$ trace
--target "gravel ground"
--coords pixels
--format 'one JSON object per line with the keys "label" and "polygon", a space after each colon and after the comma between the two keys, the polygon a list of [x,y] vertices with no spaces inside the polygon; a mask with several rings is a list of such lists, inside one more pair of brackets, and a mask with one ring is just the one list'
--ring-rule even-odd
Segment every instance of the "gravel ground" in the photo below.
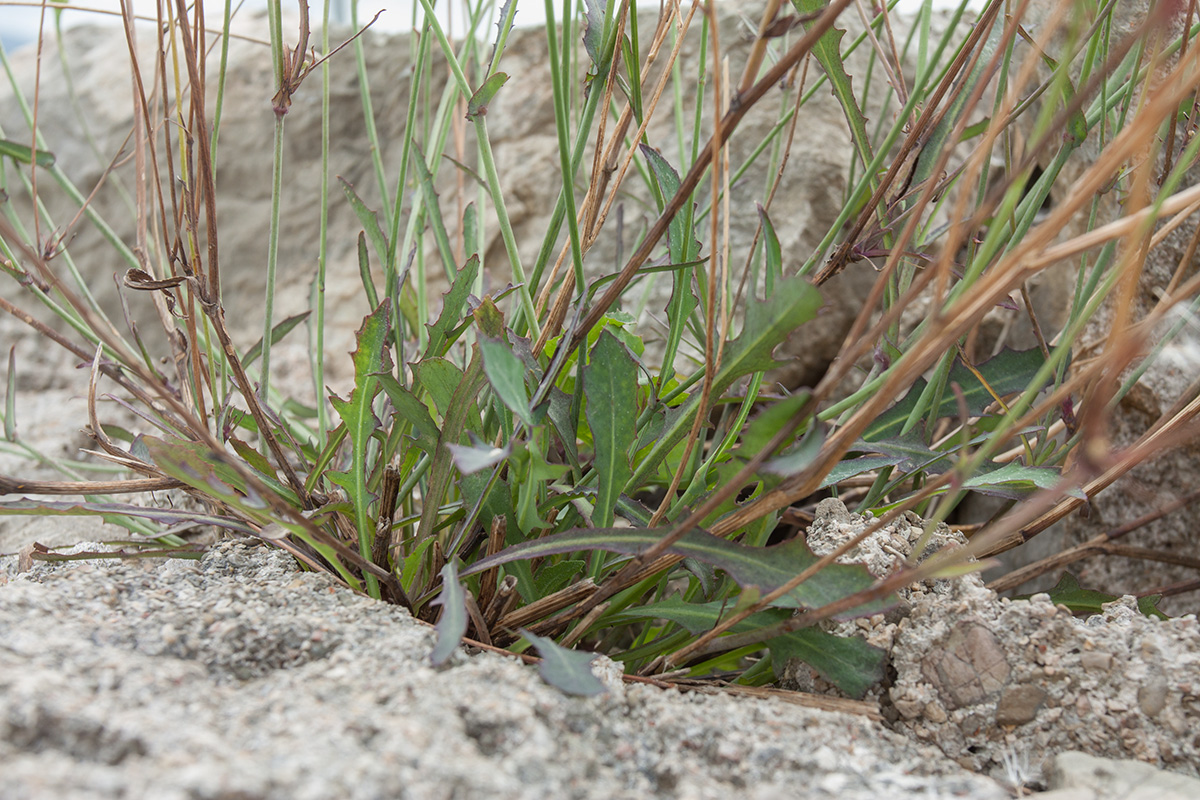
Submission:
{"label": "gravel ground", "polygon": [[622,683],[616,665],[602,658],[594,668],[609,689],[597,698],[572,698],[541,682],[534,669],[495,654],[458,654],[440,671],[428,665],[434,633],[402,611],[337,588],[324,576],[298,572],[288,555],[247,543],[221,543],[201,560],[107,560],[35,565],[20,575],[16,558],[0,559],[0,758],[5,765],[2,798],[383,798],[546,798],[1008,797],[1004,787],[864,717],[731,696],[687,694]]}

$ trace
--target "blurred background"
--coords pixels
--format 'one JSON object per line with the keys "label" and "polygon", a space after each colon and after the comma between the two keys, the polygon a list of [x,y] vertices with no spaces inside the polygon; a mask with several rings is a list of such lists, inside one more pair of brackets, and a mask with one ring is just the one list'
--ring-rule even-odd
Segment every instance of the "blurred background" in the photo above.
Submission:
{"label": "blurred background", "polygon": [[[0,43],[9,52],[23,45],[35,41],[43,16],[42,3],[35,0],[0,0]],[[357,14],[360,24],[365,24],[378,12],[383,11],[375,25],[378,30],[393,32],[411,29],[415,13],[419,13],[420,5],[416,0],[359,0]],[[45,25],[52,28],[54,13],[61,12],[63,25],[116,23],[120,0],[74,0],[68,9],[66,3],[45,6]],[[443,25],[448,24],[452,34],[457,35],[465,28],[460,22],[465,18],[464,5],[461,1],[436,0],[435,4]],[[518,1],[516,24],[523,27],[540,24],[545,21],[544,2]],[[938,9],[958,6],[958,0],[899,0],[895,9],[905,13],[915,12],[925,1]],[[346,23],[350,22],[352,0],[332,0],[330,12],[332,21]],[[154,16],[157,0],[127,0],[139,15]],[[243,13],[265,8],[267,0],[244,0],[233,4]],[[211,16],[218,19],[223,15],[225,2],[212,0],[207,4]],[[315,24],[320,21],[324,4],[319,0],[310,1],[310,13]],[[294,11],[295,3],[285,0],[283,7]],[[983,6],[982,0],[972,0],[968,5]],[[493,17],[498,13],[501,4],[498,0],[493,11]],[[868,8],[877,4],[869,0],[862,0]]]}

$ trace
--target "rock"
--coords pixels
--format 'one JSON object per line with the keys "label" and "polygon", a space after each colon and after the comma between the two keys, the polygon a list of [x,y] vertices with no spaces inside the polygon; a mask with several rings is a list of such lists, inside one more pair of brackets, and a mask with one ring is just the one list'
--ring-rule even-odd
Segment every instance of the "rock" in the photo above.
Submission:
{"label": "rock", "polygon": [[[270,197],[273,126],[269,49],[255,41],[232,39],[217,152],[217,194],[224,303],[235,340],[243,348],[261,336]],[[514,30],[499,67],[512,77],[488,107],[487,125],[514,233],[527,272],[538,254],[561,184],[544,30]],[[74,88],[99,154],[81,136],[55,40],[46,40],[41,58],[39,125],[61,168],[87,195],[124,142],[132,123],[129,81],[118,78],[128,59],[126,41],[115,26],[80,26],[65,33],[63,56],[72,69]],[[821,89],[803,106],[790,160],[771,209],[788,270],[803,262],[835,221],[854,154],[842,112],[828,89]],[[275,319],[307,310],[318,248],[321,108],[318,74],[300,89],[284,124],[285,167]],[[359,276],[356,239],[361,223],[333,180],[329,210],[329,271],[326,283],[328,383],[336,389],[353,375],[348,353],[366,308]],[[398,173],[411,80],[411,35],[367,33],[363,39],[383,162],[388,176]],[[350,183],[372,210],[381,208],[350,49],[332,60],[330,173]],[[830,362],[875,279],[870,269],[840,279],[825,291],[827,306],[798,343],[781,352],[791,363],[774,378],[787,386],[814,385]],[[615,271],[630,253],[634,233],[653,222],[646,190],[634,173],[613,211],[624,215],[622,234],[611,221],[585,259],[589,279]],[[118,322],[122,315],[113,278],[128,267],[92,225],[75,225],[69,249],[107,313]],[[733,186],[730,231],[736,269],[740,270],[759,219],[755,206],[774,170],[763,157]],[[775,125],[793,97],[776,90],[748,114],[730,144],[735,170]],[[134,241],[134,221],[115,186],[132,184],[132,163],[116,168],[92,202],[126,244]],[[751,46],[743,18],[760,14],[760,7],[725,1],[718,9],[723,54],[740,64]],[[632,308],[650,288],[640,328],[654,354],[672,281],[666,276],[648,276],[628,298]],[[484,211],[484,291],[495,291],[510,281],[504,247],[490,207]],[[655,116],[646,137],[678,169],[681,162],[673,114],[668,109]],[[28,130],[11,86],[0,85],[0,132],[23,141]],[[699,40],[697,23],[681,51],[682,97],[690,99],[696,91]],[[306,370],[309,352],[301,329],[279,346],[279,373]],[[78,207],[45,180],[38,189],[58,225],[74,218]],[[432,308],[449,285],[431,236],[425,253]],[[28,47],[12,55],[13,70],[26,97],[33,96],[36,48]],[[458,194],[453,167],[443,165],[437,186],[452,228]],[[474,126],[466,123],[458,161],[477,171]],[[437,47],[428,73],[434,98],[440,93],[448,71]],[[246,15],[235,24],[236,33],[265,38],[266,17]],[[124,292],[144,330],[157,324],[145,298]],[[23,214],[30,202],[19,186],[13,186],[11,202]],[[643,16],[638,30],[650,37],[658,11]],[[867,111],[877,117],[883,91],[875,91]],[[152,38],[143,30],[142,57],[150,62]],[[576,185],[586,185],[592,162],[586,158]],[[850,62],[865,72],[865,46]],[[311,387],[299,380],[294,388],[311,401]],[[706,112],[702,137],[711,134],[711,114]],[[846,25],[857,28],[858,20],[846,14]]]}
{"label": "rock", "polygon": [[1200,781],[1178,774],[1161,771],[1139,761],[1105,759],[1079,752],[1065,752],[1057,755],[1050,770],[1050,791],[1039,795],[1039,800],[1190,800],[1200,795]]}
{"label": "rock", "polygon": [[[1056,753],[1079,750],[1101,757],[1135,759],[1189,775],[1200,776],[1200,740],[1191,734],[1200,724],[1200,627],[1195,616],[1166,620],[1150,619],[1139,613],[1133,597],[1106,605],[1104,613],[1080,621],[1041,593],[1024,602],[1001,598],[985,587],[977,574],[954,579],[927,581],[902,591],[900,619],[871,618],[867,631],[850,621],[825,627],[842,635],[857,635],[889,651],[894,677],[890,685],[876,690],[895,728],[938,745],[949,758],[1003,780],[1014,758],[1027,760],[1026,781],[1036,784],[1044,779],[1047,760]],[[860,561],[876,576],[887,575],[920,538],[925,524],[909,514],[867,538],[840,559],[845,563]],[[864,529],[872,518],[850,514],[838,500],[821,501],[807,540],[816,554],[827,553]],[[793,688],[837,693],[798,663],[789,665],[783,683]],[[941,524],[933,530],[926,554],[962,539]]]}
{"label": "rock", "polygon": [[280,551],[227,541],[198,560],[113,560],[38,564],[18,575],[14,558],[0,559],[0,752],[5,768],[4,798],[141,796],[146,797],[364,798],[417,797],[607,798],[770,798],[793,795],[803,785],[805,797],[873,799],[883,795],[1007,798],[1002,786],[865,717],[722,695],[688,695],[620,682],[620,668],[603,658],[596,667],[608,690],[597,698],[571,698],[541,682],[533,668],[494,654],[456,654],[444,670],[429,666],[434,631],[397,608],[337,588],[327,576],[297,572],[291,557]]}

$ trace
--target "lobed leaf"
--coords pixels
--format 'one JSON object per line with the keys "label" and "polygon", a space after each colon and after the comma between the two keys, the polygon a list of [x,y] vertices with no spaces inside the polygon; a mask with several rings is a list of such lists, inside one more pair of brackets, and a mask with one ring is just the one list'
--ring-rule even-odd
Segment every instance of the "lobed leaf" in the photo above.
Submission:
{"label": "lobed leaf", "polygon": [[604,330],[590,355],[590,361],[583,370],[583,390],[587,402],[585,413],[594,444],[594,467],[597,477],[597,491],[593,524],[600,528],[612,526],[617,498],[630,475],[629,451],[636,434],[637,400],[637,367],[625,348],[609,330]]}
{"label": "lobed leaf", "polygon": [[460,320],[479,271],[480,263],[478,255],[472,255],[458,272],[451,288],[443,297],[442,308],[436,321],[426,325],[429,332],[428,342],[424,354],[424,358],[444,356],[454,340],[450,335]]}

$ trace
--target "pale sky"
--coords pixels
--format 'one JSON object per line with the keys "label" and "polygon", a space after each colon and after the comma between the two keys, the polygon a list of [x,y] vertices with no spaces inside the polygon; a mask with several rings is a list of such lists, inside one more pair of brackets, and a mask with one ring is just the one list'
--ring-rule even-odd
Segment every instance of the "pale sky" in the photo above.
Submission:
{"label": "pale sky", "polygon": [[[42,11],[38,0],[0,0],[0,38],[7,50],[36,37]],[[399,31],[409,29],[417,0],[360,0],[358,14],[360,23],[366,23],[378,10],[385,9],[375,26],[381,31]],[[72,9],[64,11],[63,24],[68,25],[116,19],[113,15],[90,12],[84,9],[97,9],[110,12],[120,8],[120,0],[71,0]],[[544,2],[537,0],[518,0],[517,25],[536,25],[544,22]],[[153,16],[156,0],[129,0],[137,12]],[[332,0],[331,12],[335,17],[339,11],[348,22],[350,0]],[[206,4],[210,16],[219,19],[225,4],[223,0],[208,0]],[[321,0],[312,0],[310,13],[315,21],[319,21],[323,7]],[[914,10],[920,7],[922,0],[900,0],[899,10]],[[935,8],[958,6],[957,0],[932,0]],[[244,9],[265,7],[265,0],[244,0]],[[453,3],[458,20],[464,17],[462,0]],[[284,9],[294,11],[296,4],[291,0],[283,0]],[[439,0],[435,5],[443,9],[448,7],[447,0]],[[46,25],[52,27],[52,12],[48,11]],[[555,8],[561,8],[561,0],[555,0]],[[455,23],[453,30],[458,33],[462,28]],[[447,17],[440,15],[444,24]],[[502,3],[496,0],[496,8]]]}

